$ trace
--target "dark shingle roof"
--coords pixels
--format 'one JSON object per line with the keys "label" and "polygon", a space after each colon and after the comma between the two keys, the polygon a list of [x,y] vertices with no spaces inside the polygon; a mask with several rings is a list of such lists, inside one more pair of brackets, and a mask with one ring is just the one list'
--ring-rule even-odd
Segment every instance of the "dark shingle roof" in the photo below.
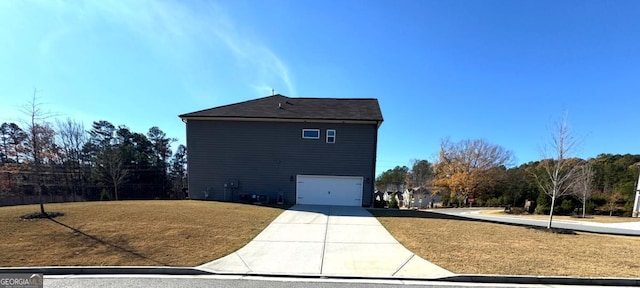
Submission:
{"label": "dark shingle roof", "polygon": [[230,118],[263,118],[286,119],[339,120],[376,121],[382,121],[383,119],[377,99],[367,98],[292,98],[277,94],[272,96],[257,99],[213,108],[180,115],[181,118],[209,118],[213,117]]}

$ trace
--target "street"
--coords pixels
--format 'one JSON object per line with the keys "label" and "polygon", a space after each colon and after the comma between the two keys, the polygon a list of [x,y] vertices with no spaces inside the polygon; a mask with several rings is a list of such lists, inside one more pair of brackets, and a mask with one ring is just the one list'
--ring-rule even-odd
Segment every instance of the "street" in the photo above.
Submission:
{"label": "street", "polygon": [[[180,276],[146,275],[63,275],[59,276],[44,276],[44,287],[51,288],[67,288],[94,287],[98,288],[117,287],[182,287],[203,288],[207,287],[234,288],[254,288],[258,287],[281,288],[320,288],[337,287],[374,288],[407,286],[414,287],[444,288],[465,287],[496,287],[505,288],[509,287],[528,288],[549,288],[574,287],[576,286],[557,285],[499,284],[461,283],[435,281],[413,281],[391,280],[361,279],[352,280],[340,279],[299,278],[279,277],[255,277],[233,276]],[[601,287],[599,286],[580,286],[584,287]]]}

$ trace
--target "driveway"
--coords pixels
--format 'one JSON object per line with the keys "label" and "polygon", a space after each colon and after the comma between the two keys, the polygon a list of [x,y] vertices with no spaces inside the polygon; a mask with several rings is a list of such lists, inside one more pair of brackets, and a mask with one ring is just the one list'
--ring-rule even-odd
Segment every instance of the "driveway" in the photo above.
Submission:
{"label": "driveway", "polygon": [[359,207],[300,205],[296,205],[284,212],[253,240],[241,249],[227,256],[198,267],[201,269],[219,273],[288,275],[316,275],[358,277],[360,276],[436,278],[455,275],[450,272],[423,259],[409,251],[390,235],[377,219],[364,209]]}

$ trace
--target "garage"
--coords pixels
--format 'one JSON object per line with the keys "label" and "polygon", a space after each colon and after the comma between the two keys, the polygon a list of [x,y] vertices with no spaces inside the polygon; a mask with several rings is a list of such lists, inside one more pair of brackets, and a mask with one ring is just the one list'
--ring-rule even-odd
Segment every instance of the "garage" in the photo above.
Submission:
{"label": "garage", "polygon": [[296,196],[296,204],[326,205],[347,206],[362,206],[363,177],[343,176],[306,175],[305,175],[297,175]]}

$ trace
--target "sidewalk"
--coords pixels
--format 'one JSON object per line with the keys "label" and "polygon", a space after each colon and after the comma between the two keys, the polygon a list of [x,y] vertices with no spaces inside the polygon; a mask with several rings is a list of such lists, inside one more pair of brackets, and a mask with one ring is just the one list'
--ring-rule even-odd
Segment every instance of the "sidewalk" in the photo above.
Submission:
{"label": "sidewalk", "polygon": [[365,209],[357,207],[301,205],[296,205],[283,213],[252,241],[241,249],[225,257],[198,267],[197,268],[218,273],[231,273],[287,275],[310,275],[360,277],[366,276],[381,277],[409,277],[432,278],[450,276],[454,274],[413,254],[403,246]]}

